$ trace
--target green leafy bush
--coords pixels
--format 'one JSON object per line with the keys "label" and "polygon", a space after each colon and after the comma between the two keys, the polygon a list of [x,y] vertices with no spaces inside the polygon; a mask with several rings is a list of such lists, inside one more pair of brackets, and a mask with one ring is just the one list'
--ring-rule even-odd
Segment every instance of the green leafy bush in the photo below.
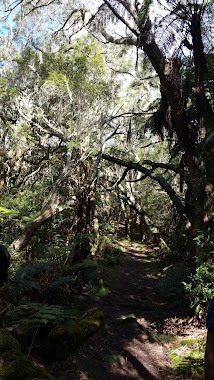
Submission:
{"label": "green leafy bush", "polygon": [[178,296],[182,296],[184,293],[184,283],[185,279],[187,281],[188,277],[190,274],[190,269],[182,264],[178,264],[174,265],[171,265],[164,270],[160,279],[157,285],[157,289],[160,295],[165,298],[168,299],[177,299]]}
{"label": "green leafy bush", "polygon": [[203,314],[208,301],[210,300],[213,295],[214,287],[214,263],[206,262],[201,265],[196,269],[196,273],[189,276],[188,281],[184,282],[184,287],[187,295],[190,301],[190,306],[195,310],[196,316],[197,314],[201,318]]}
{"label": "green leafy bush", "polygon": [[189,244],[187,235],[185,231],[181,229],[175,228],[174,230],[169,237],[170,238],[168,243],[171,249],[171,250],[167,255],[167,259],[169,263],[179,263],[182,261],[186,262],[192,259],[188,248],[188,244]]}

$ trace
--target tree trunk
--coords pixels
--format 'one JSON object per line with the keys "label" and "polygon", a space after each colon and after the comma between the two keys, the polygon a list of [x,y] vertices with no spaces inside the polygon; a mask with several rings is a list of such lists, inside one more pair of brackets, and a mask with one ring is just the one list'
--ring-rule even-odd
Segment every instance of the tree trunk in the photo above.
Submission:
{"label": "tree trunk", "polygon": [[85,259],[90,255],[91,250],[90,243],[91,223],[91,203],[90,199],[87,195],[83,194],[80,198],[78,206],[77,215],[78,220],[77,223],[75,238],[76,243],[74,249],[73,264]]}
{"label": "tree trunk", "polygon": [[50,208],[41,214],[41,215],[28,225],[26,227],[22,233],[19,238],[12,242],[11,247],[17,251],[18,251],[27,245],[30,240],[34,235],[40,226],[44,224],[48,219],[54,215],[55,211],[54,209]]}
{"label": "tree trunk", "polygon": [[[206,68],[206,62],[203,47],[201,31],[201,18],[202,16],[201,7],[194,7],[190,24],[190,32],[192,36],[195,77],[195,88],[193,88],[191,102],[195,99],[196,113],[196,120],[192,119],[193,125],[189,121],[186,106],[184,106],[180,83],[181,79],[180,72],[180,66],[176,68],[176,58],[166,59],[163,53],[157,44],[153,35],[151,22],[149,18],[142,25],[136,23],[140,33],[136,30],[134,31],[128,26],[133,35],[137,37],[136,46],[142,47],[159,77],[161,87],[166,95],[170,109],[173,127],[176,133],[179,145],[184,154],[185,163],[188,171],[190,185],[189,187],[191,204],[189,205],[191,210],[189,222],[189,228],[191,232],[192,245],[194,249],[193,255],[197,255],[197,247],[195,239],[199,232],[204,229],[205,205],[208,203],[206,198],[208,191],[213,193],[214,179],[214,155],[213,144],[206,149],[210,151],[203,154],[201,147],[205,132],[209,129],[214,117],[213,111],[204,91],[204,75]],[[179,214],[182,215],[183,211],[175,195],[162,179],[154,175],[149,177],[157,180],[170,197],[176,207]],[[127,26],[126,20],[121,16],[118,17],[118,13],[116,7],[110,4],[108,0],[104,0],[115,16]],[[208,196],[213,199],[211,195]]]}
{"label": "tree trunk", "polygon": [[[76,232],[75,236],[76,244],[74,250],[74,254],[72,262],[75,264],[76,263],[87,258],[91,253],[91,235],[93,231],[93,220],[95,213],[95,203],[94,198],[92,201],[92,194],[95,199],[96,189],[96,185],[97,165],[100,158],[91,168],[91,162],[88,162],[88,164],[82,164],[82,168],[84,173],[84,181],[89,184],[87,189],[86,187],[78,197],[77,220]],[[94,183],[92,187],[93,180]]]}
{"label": "tree trunk", "polygon": [[18,251],[25,247],[36,232],[44,223],[56,213],[58,204],[59,204],[59,199],[58,190],[62,183],[64,182],[68,175],[69,169],[71,162],[71,157],[70,152],[68,152],[66,165],[64,167],[59,177],[56,181],[48,196],[44,199],[43,206],[42,214],[37,218],[26,226],[23,231],[19,238],[12,242],[11,247],[17,251]]}

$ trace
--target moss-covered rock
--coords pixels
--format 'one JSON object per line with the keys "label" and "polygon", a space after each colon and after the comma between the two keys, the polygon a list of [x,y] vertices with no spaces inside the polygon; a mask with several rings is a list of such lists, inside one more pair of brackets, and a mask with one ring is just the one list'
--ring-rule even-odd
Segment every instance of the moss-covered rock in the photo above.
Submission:
{"label": "moss-covered rock", "polygon": [[97,332],[100,328],[102,324],[103,318],[103,314],[101,310],[97,310],[91,314],[83,319],[79,321],[70,320],[67,324],[57,326],[50,331],[49,336],[50,341],[49,344],[49,353],[52,352],[53,358],[62,359],[60,358],[65,357],[77,349],[83,343],[87,340],[87,338]]}
{"label": "moss-covered rock", "polygon": [[78,345],[86,339],[97,331],[101,326],[101,321],[98,319],[90,317],[91,318],[86,318],[82,320],[77,323],[70,321],[67,326],[67,332],[69,337],[74,344],[78,346]]}

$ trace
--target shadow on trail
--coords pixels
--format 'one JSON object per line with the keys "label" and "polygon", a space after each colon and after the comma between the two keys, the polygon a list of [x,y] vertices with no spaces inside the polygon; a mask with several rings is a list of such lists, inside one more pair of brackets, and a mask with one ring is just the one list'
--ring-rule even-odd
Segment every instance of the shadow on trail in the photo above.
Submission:
{"label": "shadow on trail", "polygon": [[[80,380],[158,380],[163,379],[164,372],[168,365],[167,351],[165,346],[160,340],[157,333],[166,318],[182,316],[182,308],[175,310],[170,304],[165,301],[160,299],[155,289],[156,279],[152,274],[157,263],[147,252],[146,254],[130,248],[127,255],[127,261],[117,280],[117,282],[112,292],[102,300],[102,307],[106,324],[105,329],[99,333],[90,338],[88,342],[80,349],[75,359],[71,358],[70,368],[60,380],[67,380],[71,379]],[[74,376],[75,368],[76,372]]]}

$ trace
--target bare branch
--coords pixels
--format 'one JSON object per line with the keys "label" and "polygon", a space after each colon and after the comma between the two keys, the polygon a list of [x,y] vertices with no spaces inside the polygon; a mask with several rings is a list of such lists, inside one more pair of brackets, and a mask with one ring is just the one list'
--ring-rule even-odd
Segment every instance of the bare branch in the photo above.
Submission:
{"label": "bare branch", "polygon": [[125,112],[121,114],[111,116],[109,119],[104,121],[103,126],[106,123],[108,123],[113,120],[115,119],[122,118],[127,118],[125,117],[130,118],[132,115],[133,117],[136,116],[148,115],[152,115],[155,113],[146,111],[142,111],[140,112]]}
{"label": "bare branch", "polygon": [[129,24],[117,11],[111,4],[108,0],[104,0],[105,3],[113,13],[127,28],[137,37],[139,37],[139,33],[129,25]]}
{"label": "bare branch", "polygon": [[48,128],[43,126],[32,119],[26,115],[22,113],[22,111],[19,107],[19,111],[18,109],[20,116],[21,116],[28,122],[32,125],[36,127],[40,130],[48,134],[50,134],[53,136],[57,137],[64,142],[68,142],[67,141],[64,136],[64,134],[60,132],[60,131],[53,127],[47,118],[44,118],[45,122],[46,123],[47,123]]}
{"label": "bare branch", "polygon": [[79,10],[73,10],[66,19],[63,24],[59,29],[54,32],[54,34],[57,34],[58,33],[65,28],[65,27],[70,20],[71,18],[74,14],[79,12]]}
{"label": "bare branch", "polygon": [[116,38],[109,34],[103,29],[102,28],[101,32],[103,36],[106,39],[107,43],[113,43],[117,45],[137,46],[137,39],[135,39],[130,36],[118,38]]}
{"label": "bare branch", "polygon": [[137,13],[135,8],[133,7],[132,6],[131,2],[130,2],[126,0],[119,0],[120,4],[122,4],[124,7],[133,18],[135,21],[136,23],[137,19]]}
{"label": "bare branch", "polygon": [[[54,0],[52,0],[46,3],[43,3],[32,7],[32,9],[30,11],[26,13],[26,16],[33,12],[37,9],[43,8],[45,7],[47,7],[56,1]],[[39,3],[39,2],[40,1],[36,2]]]}
{"label": "bare branch", "polygon": [[153,170],[157,168],[161,168],[173,171],[176,173],[180,173],[180,168],[181,167],[177,166],[167,163],[162,163],[154,162],[150,160],[145,160],[140,163],[143,165],[149,165],[151,166]]}
{"label": "bare branch", "polygon": [[144,175],[139,178],[132,180],[126,180],[126,182],[131,183],[136,183],[142,181],[148,177],[145,175]]}
{"label": "bare branch", "polygon": [[126,176],[129,171],[129,170],[130,169],[126,168],[123,173],[120,179],[119,179],[112,185],[110,189],[107,190],[111,190],[116,187],[124,180]]}

